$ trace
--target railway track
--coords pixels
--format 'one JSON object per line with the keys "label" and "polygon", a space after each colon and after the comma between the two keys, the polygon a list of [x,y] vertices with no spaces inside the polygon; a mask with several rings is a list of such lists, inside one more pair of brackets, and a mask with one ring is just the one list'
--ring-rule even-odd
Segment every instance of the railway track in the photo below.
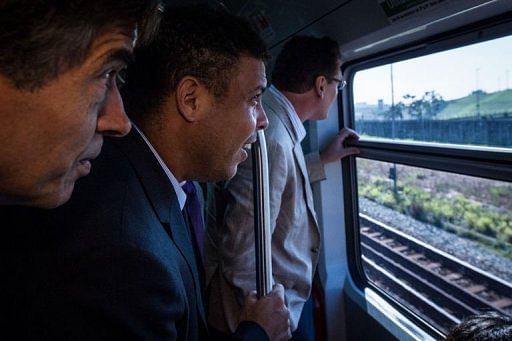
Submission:
{"label": "railway track", "polygon": [[466,316],[485,310],[493,309],[512,316],[512,285],[484,271],[459,260],[450,255],[365,215],[360,213],[360,229],[362,252],[362,257],[368,278],[393,297],[397,298],[410,309],[417,312],[422,316],[429,316],[428,321],[440,330],[445,331]]}

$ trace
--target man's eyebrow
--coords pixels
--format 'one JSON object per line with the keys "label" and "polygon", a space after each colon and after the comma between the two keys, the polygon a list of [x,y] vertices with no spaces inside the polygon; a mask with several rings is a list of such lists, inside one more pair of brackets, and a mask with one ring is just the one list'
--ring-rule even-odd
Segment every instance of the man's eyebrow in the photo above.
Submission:
{"label": "man's eyebrow", "polygon": [[102,66],[105,65],[112,63],[123,63],[127,65],[133,62],[134,60],[134,55],[132,51],[124,48],[119,48],[121,49],[117,49],[112,52],[108,52],[108,56],[101,62]]}
{"label": "man's eyebrow", "polygon": [[267,87],[262,85],[259,85],[252,90],[253,92],[256,91],[261,91],[261,93],[266,92],[264,91],[268,88]]}
{"label": "man's eyebrow", "polygon": [[122,64],[127,65],[134,61],[134,55],[132,50],[127,48],[121,47],[116,48],[108,50],[98,56],[92,61],[92,65],[94,65],[94,69],[99,71],[103,69],[108,65],[115,64],[115,65]]}

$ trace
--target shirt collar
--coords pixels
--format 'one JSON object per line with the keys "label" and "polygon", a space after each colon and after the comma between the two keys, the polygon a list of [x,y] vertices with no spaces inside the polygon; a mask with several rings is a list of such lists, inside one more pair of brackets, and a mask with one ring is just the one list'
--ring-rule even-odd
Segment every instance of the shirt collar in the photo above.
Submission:
{"label": "shirt collar", "polygon": [[133,127],[138,131],[154,155],[170,181],[177,196],[181,210],[183,210],[186,200],[186,195],[181,186],[186,182],[184,180],[180,184],[175,177],[169,169],[165,164],[157,152],[150,143],[147,139],[144,134],[136,125],[132,123]]}
{"label": "shirt collar", "polygon": [[277,101],[284,107],[288,117],[291,123],[295,134],[298,141],[301,142],[305,138],[306,134],[306,130],[303,125],[299,118],[293,105],[284,94],[277,89],[274,85],[271,85],[268,90],[272,93]]}

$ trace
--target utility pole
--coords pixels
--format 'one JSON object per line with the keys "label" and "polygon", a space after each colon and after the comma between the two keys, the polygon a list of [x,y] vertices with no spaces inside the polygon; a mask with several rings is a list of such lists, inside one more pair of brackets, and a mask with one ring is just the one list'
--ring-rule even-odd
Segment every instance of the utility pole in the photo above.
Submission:
{"label": "utility pole", "polygon": [[480,68],[476,68],[475,72],[476,82],[476,93],[475,91],[476,99],[476,110],[477,118],[480,119],[480,95],[479,78],[479,72]]}
{"label": "utility pole", "polygon": [[[391,138],[394,139],[395,137],[395,115],[394,94],[394,89],[393,68],[393,64],[390,64],[390,68],[391,88],[391,116],[392,120],[391,133]],[[392,177],[393,181],[393,190],[396,200],[398,199],[397,194],[398,196],[397,189],[397,178],[396,163],[392,163],[394,164],[390,170],[390,177]]]}
{"label": "utility pole", "polygon": [[395,133],[395,117],[396,113],[394,101],[394,88],[393,69],[393,64],[390,64],[390,68],[391,86],[391,117],[392,121],[391,132],[391,138],[394,139],[396,134]]}

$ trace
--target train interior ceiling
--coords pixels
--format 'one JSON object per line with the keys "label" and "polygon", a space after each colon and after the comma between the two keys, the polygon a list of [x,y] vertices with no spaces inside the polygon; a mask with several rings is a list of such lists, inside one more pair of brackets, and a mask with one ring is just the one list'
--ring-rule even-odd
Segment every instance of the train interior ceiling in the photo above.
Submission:
{"label": "train interior ceiling", "polygon": [[[286,40],[295,35],[329,36],[341,44],[342,70],[348,85],[331,109],[327,120],[307,123],[308,137],[304,144],[305,151],[320,148],[342,127],[355,128],[362,136],[356,144],[361,150],[359,157],[326,166],[327,180],[313,185],[316,206],[323,235],[323,251],[318,269],[324,291],[318,300],[322,307],[317,311],[317,338],[331,340],[425,340],[442,338],[452,326],[468,315],[490,308],[512,316],[512,273],[503,273],[495,263],[503,262],[505,268],[512,264],[512,207],[504,201],[512,202],[512,148],[512,103],[508,83],[511,54],[504,59],[507,63],[493,81],[502,85],[486,88],[486,77],[492,72],[485,63],[501,64],[488,51],[507,55],[512,50],[484,45],[475,54],[482,57],[480,63],[469,67],[470,80],[463,80],[455,66],[440,65],[456,59],[463,65],[466,57],[448,56],[444,51],[470,51],[463,48],[494,42],[512,45],[512,41],[501,41],[512,33],[512,0],[233,0],[211,1],[207,4],[222,7],[247,18],[260,33],[275,57]],[[443,229],[435,235],[448,235],[441,244],[467,243],[466,236],[478,236],[467,242],[474,243],[484,240],[483,252],[496,253],[498,261],[489,260],[491,271],[453,252],[423,238],[417,231]],[[398,93],[401,66],[411,84],[426,82],[421,73],[430,73],[439,86],[424,89],[422,93]],[[490,140],[473,142],[470,137],[438,137],[434,131],[479,129],[485,125]],[[393,232],[393,243],[412,254],[416,261],[404,266],[378,240],[388,240]],[[474,87],[462,94],[449,95],[449,89],[444,92],[442,83],[449,83],[452,88],[458,87],[457,79]],[[425,270],[449,273],[451,277],[424,279],[417,283],[412,279]],[[384,73],[387,94],[371,99],[371,92],[385,82],[377,78]],[[494,228],[482,225],[488,216],[497,217],[493,224],[501,226],[499,231],[484,235]],[[481,191],[490,191],[480,203],[476,194],[463,192],[473,185]],[[395,272],[385,267],[377,255],[393,260],[392,266],[402,269]],[[402,227],[393,226],[382,232],[376,228],[390,221],[401,221]],[[465,218],[452,218],[444,211],[463,210]],[[411,193],[431,203],[430,207],[410,203],[417,199]],[[394,285],[384,281],[375,269],[391,275]],[[509,131],[499,141],[495,126],[500,126]],[[438,193],[418,183],[430,179]],[[493,102],[493,111],[486,111],[492,98],[499,97],[501,106]],[[460,286],[449,286],[449,281],[469,283],[464,291]],[[433,207],[437,203],[445,208],[438,218]],[[464,185],[451,188],[443,198],[443,186],[455,186],[459,182]],[[467,102],[470,114],[461,114],[462,103]],[[417,74],[406,68],[407,61],[416,65]],[[429,116],[417,108],[429,104]],[[455,111],[461,115],[443,119],[447,115]],[[495,296],[490,306],[484,297]],[[387,197],[377,190],[391,190]],[[476,215],[479,223],[468,221]],[[379,214],[388,218],[377,222]],[[432,112],[434,104],[441,109]],[[455,297],[455,303],[447,302]]]}

